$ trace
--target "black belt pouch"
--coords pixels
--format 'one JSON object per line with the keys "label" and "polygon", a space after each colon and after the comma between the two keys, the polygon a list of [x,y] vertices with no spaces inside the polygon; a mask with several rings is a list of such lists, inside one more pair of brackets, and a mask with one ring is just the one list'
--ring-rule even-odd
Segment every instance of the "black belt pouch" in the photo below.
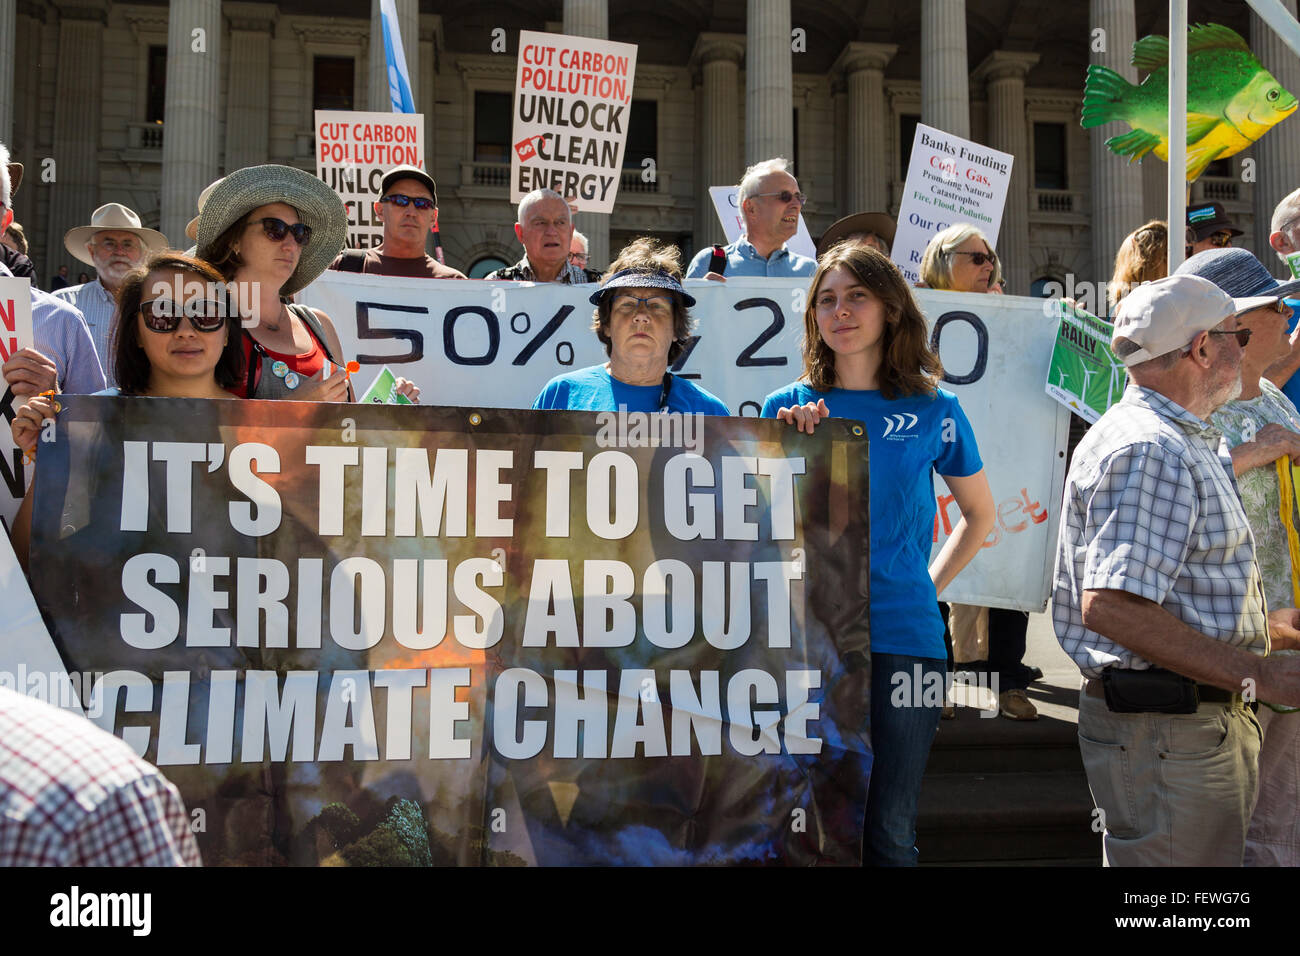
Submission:
{"label": "black belt pouch", "polygon": [[1107,668],[1101,673],[1105,700],[1112,713],[1144,713],[1188,714],[1197,712],[1199,697],[1195,682],[1169,671],[1161,670],[1126,670]]}

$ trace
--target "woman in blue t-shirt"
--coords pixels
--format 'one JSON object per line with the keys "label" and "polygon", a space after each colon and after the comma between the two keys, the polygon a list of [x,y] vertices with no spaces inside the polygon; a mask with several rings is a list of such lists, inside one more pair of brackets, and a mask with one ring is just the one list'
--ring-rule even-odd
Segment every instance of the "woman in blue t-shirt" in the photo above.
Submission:
{"label": "woman in blue t-shirt", "polygon": [[[937,387],[943,370],[928,343],[926,323],[904,278],[890,260],[873,249],[844,242],[823,256],[813,279],[805,313],[802,379],[767,396],[762,412],[811,433],[818,422],[829,416],[862,420],[868,432],[870,471],[870,626],[872,653],[871,728],[874,759],[867,804],[864,862],[868,865],[915,865],[915,822],[921,781],[941,712],[942,694],[926,692],[945,685],[946,655],[936,597],[975,555],[995,522],[994,505],[971,427],[954,394]],[[936,516],[933,474],[942,475],[962,515],[933,564],[929,560]]]}

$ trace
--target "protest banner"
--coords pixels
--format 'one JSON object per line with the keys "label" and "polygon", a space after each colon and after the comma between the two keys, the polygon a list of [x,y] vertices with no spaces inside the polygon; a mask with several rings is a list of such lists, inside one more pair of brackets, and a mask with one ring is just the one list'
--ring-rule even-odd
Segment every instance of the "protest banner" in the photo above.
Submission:
{"label": "protest banner", "polygon": [[383,224],[374,218],[372,204],[382,196],[382,176],[396,165],[411,165],[424,169],[424,119],[423,114],[316,110],[315,115],[316,149],[316,175],[340,196],[348,212],[348,247],[356,249],[374,248],[382,243]]}
{"label": "protest banner", "polygon": [[1122,363],[1109,348],[1114,329],[1111,324],[1063,300],[1053,300],[1046,306],[1058,321],[1057,333],[1045,385],[1046,393],[1090,423],[1095,423],[1107,409],[1121,398],[1127,381],[1127,374]]}
{"label": "protest banner", "polygon": [[[709,192],[728,244],[736,243],[744,231],[744,222],[740,215],[738,198],[739,186],[711,186]],[[816,260],[816,246],[812,240],[801,211],[797,232],[786,244],[790,251]]]}
{"label": "protest banner", "polygon": [[[7,532],[27,490],[30,466],[24,463],[24,457],[13,441],[9,426],[16,410],[23,403],[5,386],[0,406],[3,416],[3,434],[0,438],[0,480],[4,481],[0,493],[0,525]],[[29,278],[0,277],[0,365],[21,349],[33,346],[33,332],[31,308],[31,283]]]}
{"label": "protest banner", "polygon": [[80,676],[68,674],[39,613],[26,579],[7,534],[0,534],[0,604],[4,609],[6,620],[3,639],[0,643],[0,687],[40,699],[55,706],[82,714],[81,699],[87,696],[95,675],[87,674],[83,683]]}
{"label": "protest banner", "polygon": [[511,203],[518,203],[529,191],[548,187],[575,203],[579,211],[612,213],[620,182],[636,67],[637,45],[522,30],[520,34],[512,132]]}
{"label": "protest banner", "polygon": [[922,124],[917,124],[891,257],[911,283],[919,281],[919,267],[925,250],[932,237],[952,224],[970,223],[980,228],[995,252],[1014,156]]}
{"label": "protest banner", "polygon": [[[946,601],[1041,611],[1048,598],[1059,506],[1064,482],[1068,413],[1043,392],[1057,327],[1044,316],[1042,299],[917,290],[917,299],[928,318],[947,376],[943,386],[957,395],[973,425],[999,512],[998,525],[975,560],[944,593]],[[332,316],[345,352],[363,365],[387,365],[422,388],[422,402],[452,404],[488,402],[497,407],[528,408],[550,377],[606,361],[605,352],[590,327],[593,308],[588,299],[595,286],[409,279],[328,272],[304,291],[302,300]],[[758,416],[766,395],[799,377],[807,279],[733,278],[724,283],[688,279],[698,323],[690,344],[673,368],[675,374],[693,378],[743,416]],[[940,486],[935,546],[943,545],[958,517],[952,496]]]}
{"label": "protest banner", "polygon": [[68,667],[102,674],[90,694],[97,721],[163,770],[204,825],[195,833],[207,864],[858,863],[870,766],[866,442],[842,421],[806,436],[780,423],[719,417],[71,396],[40,453],[32,550],[32,586]]}

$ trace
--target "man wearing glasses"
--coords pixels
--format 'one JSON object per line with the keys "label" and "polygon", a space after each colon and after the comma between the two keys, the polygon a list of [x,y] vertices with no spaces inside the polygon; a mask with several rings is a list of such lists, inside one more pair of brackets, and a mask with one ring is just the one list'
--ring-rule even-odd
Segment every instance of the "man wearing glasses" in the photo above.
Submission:
{"label": "man wearing glasses", "polygon": [[785,245],[796,233],[805,198],[785,159],[777,158],[757,163],[746,170],[739,186],[737,200],[745,229],[738,241],[723,247],[726,258],[725,275],[709,270],[712,247],[702,248],[692,260],[686,272],[686,278],[706,278],[720,281],[736,276],[811,277],[816,270],[816,260],[793,253]]}
{"label": "man wearing glasses", "polygon": [[166,249],[169,245],[163,233],[141,226],[141,219],[134,211],[118,203],[108,203],[95,210],[88,225],[69,229],[64,237],[65,249],[79,261],[94,266],[97,277],[90,282],[58,290],[56,297],[76,307],[84,316],[110,387],[117,385],[111,365],[111,338],[116,310],[115,295],[125,276],[149,254]]}
{"label": "man wearing glasses", "polygon": [[426,240],[436,227],[438,213],[435,181],[423,170],[407,164],[390,169],[381,180],[381,197],[374,205],[374,217],[384,227],[382,244],[369,250],[344,250],[328,268],[335,270],[387,276],[452,279],[467,279],[463,273],[440,262],[426,253]]}
{"label": "man wearing glasses", "polygon": [[1187,213],[1187,226],[1190,249],[1188,257],[1210,249],[1230,247],[1234,238],[1243,234],[1242,230],[1235,228],[1221,204],[1216,202],[1189,206]]}

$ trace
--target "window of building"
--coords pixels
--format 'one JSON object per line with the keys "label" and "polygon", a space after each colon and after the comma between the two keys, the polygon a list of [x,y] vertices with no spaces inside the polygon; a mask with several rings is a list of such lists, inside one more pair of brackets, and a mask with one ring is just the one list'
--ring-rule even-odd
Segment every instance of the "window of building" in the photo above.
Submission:
{"label": "window of building", "polygon": [[1212,177],[1233,178],[1234,173],[1230,159],[1225,158],[1211,162],[1205,170],[1204,175]]}
{"label": "window of building", "polygon": [[900,163],[898,177],[901,181],[906,181],[910,160],[910,156],[917,126],[921,119],[920,115],[914,114],[902,114],[899,118],[899,149]]}
{"label": "window of building", "polygon": [[513,93],[504,92],[476,91],[474,103],[474,162],[510,163]]}
{"label": "window of building", "polygon": [[1034,189],[1062,190],[1067,189],[1066,142],[1066,129],[1063,123],[1033,123],[1034,145]]}
{"label": "window of building", "polygon": [[479,279],[484,277],[492,272],[512,264],[493,256],[487,256],[474,262],[467,273],[468,278]]}
{"label": "window of building", "polygon": [[632,100],[628,123],[626,144],[623,159],[623,167],[630,169],[641,169],[643,160],[648,157],[653,158],[658,164],[657,137],[657,100]]}
{"label": "window of building", "polygon": [[315,56],[313,62],[313,108],[317,110],[352,110],[354,106],[354,60],[350,57]]}
{"label": "window of building", "polygon": [[1050,275],[1032,281],[1030,293],[1031,297],[1049,298],[1065,287],[1065,283],[1058,278]]}
{"label": "window of building", "polygon": [[165,45],[153,45],[148,48],[147,98],[146,115],[146,123],[160,123],[164,122],[166,79],[167,53]]}

